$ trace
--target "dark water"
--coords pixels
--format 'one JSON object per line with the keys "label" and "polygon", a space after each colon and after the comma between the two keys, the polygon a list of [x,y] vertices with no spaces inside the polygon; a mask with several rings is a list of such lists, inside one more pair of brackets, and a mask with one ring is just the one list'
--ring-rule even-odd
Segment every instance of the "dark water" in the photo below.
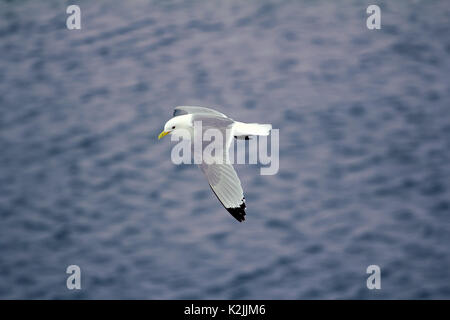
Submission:
{"label": "dark water", "polygon": [[[0,11],[0,298],[83,298],[169,299],[174,298],[294,299],[375,298],[450,298],[450,6],[448,1],[382,1],[382,30],[369,31],[365,26],[367,1],[152,1],[78,1],[82,12],[82,31],[68,31],[65,25],[67,1],[1,1]],[[239,224],[217,202],[197,167],[177,167],[170,162],[170,141],[155,139],[176,105],[214,106],[239,121],[270,123],[280,130],[280,172],[274,176],[260,176],[258,165],[236,166],[247,195],[247,222]],[[82,291],[66,290],[66,266],[77,263],[82,269]],[[382,267],[382,290],[366,289],[366,268],[373,263]]]}

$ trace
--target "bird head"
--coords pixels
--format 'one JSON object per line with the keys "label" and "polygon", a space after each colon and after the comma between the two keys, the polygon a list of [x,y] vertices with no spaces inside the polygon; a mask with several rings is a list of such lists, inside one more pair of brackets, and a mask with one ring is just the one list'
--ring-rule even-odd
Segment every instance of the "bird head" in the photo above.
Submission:
{"label": "bird head", "polygon": [[165,123],[164,130],[159,134],[158,139],[158,140],[167,135],[168,134],[173,134],[177,131],[181,129],[186,130],[190,129],[190,127],[192,127],[190,119],[190,115],[180,115],[182,116],[178,116],[174,117]]}

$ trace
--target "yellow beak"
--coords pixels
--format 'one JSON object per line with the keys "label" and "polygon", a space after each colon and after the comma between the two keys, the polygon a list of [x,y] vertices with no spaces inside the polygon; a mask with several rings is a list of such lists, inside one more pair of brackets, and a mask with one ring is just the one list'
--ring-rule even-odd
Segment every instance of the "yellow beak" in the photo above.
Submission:
{"label": "yellow beak", "polygon": [[158,140],[167,135],[167,133],[168,135],[170,131],[163,131],[159,134],[158,139]]}

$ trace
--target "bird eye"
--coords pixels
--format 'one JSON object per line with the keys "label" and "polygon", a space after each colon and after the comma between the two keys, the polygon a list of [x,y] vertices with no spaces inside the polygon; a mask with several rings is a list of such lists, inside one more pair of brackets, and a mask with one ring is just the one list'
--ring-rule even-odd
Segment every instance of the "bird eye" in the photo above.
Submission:
{"label": "bird eye", "polygon": [[175,129],[175,126],[173,126],[172,129]]}

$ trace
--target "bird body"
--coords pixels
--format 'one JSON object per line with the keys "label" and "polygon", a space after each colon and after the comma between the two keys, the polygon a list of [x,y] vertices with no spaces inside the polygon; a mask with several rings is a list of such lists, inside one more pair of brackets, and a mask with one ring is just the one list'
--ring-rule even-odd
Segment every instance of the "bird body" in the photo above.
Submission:
{"label": "bird body", "polygon": [[[187,130],[191,140],[195,139],[197,134],[201,134],[202,138],[205,131],[212,128],[220,131],[225,140],[222,151],[217,159],[203,159],[199,166],[200,170],[204,173],[214,194],[231,215],[240,222],[245,221],[245,199],[240,181],[233,167],[228,160],[228,150],[231,144],[233,137],[240,139],[248,139],[249,136],[258,135],[267,136],[272,128],[270,124],[247,123],[235,121],[224,114],[213,109],[201,107],[181,106],[174,109],[174,117],[167,121],[158,139],[163,137],[168,134],[177,135],[177,131]],[[195,123],[201,123],[201,128],[200,132],[196,132],[195,127]],[[203,145],[200,152],[204,150],[205,146]]]}

